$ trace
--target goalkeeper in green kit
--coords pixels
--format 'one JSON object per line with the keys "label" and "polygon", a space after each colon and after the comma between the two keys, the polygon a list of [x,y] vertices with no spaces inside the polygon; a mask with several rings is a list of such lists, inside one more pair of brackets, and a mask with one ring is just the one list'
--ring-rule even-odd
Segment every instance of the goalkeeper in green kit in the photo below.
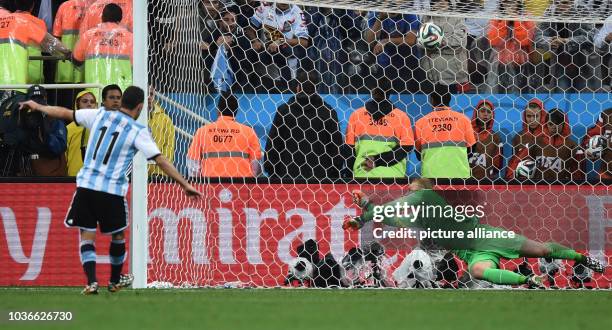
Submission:
{"label": "goalkeeper in green kit", "polygon": [[[478,217],[468,217],[446,216],[446,212],[432,215],[424,210],[428,208],[441,210],[445,207],[450,207],[442,196],[432,190],[433,186],[430,180],[421,178],[411,182],[410,187],[412,193],[381,206],[369,202],[367,196],[361,191],[353,191],[353,201],[362,208],[363,212],[361,216],[346,219],[343,224],[344,229],[359,229],[367,222],[374,220],[380,220],[388,226],[420,229],[431,231],[452,232],[456,235],[442,235],[438,238],[431,238],[434,244],[451,251],[467,263],[469,271],[473,277],[497,284],[508,285],[519,285],[526,284],[531,287],[543,287],[543,277],[535,275],[526,276],[507,270],[499,269],[500,258],[513,259],[523,257],[560,259],[573,260],[599,273],[603,273],[605,266],[598,260],[577,252],[570,248],[553,242],[543,243],[536,242],[518,234],[509,236],[497,235],[506,230],[479,223]],[[390,207],[411,206],[412,214],[401,216],[396,215],[389,217],[379,215],[385,206]],[[469,232],[478,232],[482,234],[472,238],[467,238]],[[455,234],[461,231],[461,235]]]}

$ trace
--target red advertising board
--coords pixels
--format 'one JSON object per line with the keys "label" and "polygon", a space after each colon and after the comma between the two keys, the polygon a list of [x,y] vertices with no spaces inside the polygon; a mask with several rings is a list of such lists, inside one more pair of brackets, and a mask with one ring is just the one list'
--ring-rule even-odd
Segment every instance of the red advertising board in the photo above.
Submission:
{"label": "red advertising board", "polygon": [[[215,285],[237,281],[259,286],[275,286],[281,284],[287,270],[287,264],[294,256],[295,247],[304,239],[316,238],[323,254],[331,253],[338,259],[361,241],[372,239],[372,232],[346,232],[341,227],[344,216],[357,214],[357,210],[350,202],[350,190],[357,188],[367,191],[375,202],[389,201],[407,192],[405,185],[294,184],[212,184],[199,186],[205,197],[196,201],[186,198],[174,184],[150,184],[149,189],[149,281],[169,282],[175,285]],[[78,232],[64,227],[63,220],[74,191],[74,184],[13,184],[0,184],[0,286],[64,286],[83,285],[84,277],[78,254]],[[451,203],[484,204],[487,223],[501,226],[541,241],[555,240],[580,250],[586,250],[610,261],[612,246],[612,198],[609,187],[536,186],[507,186],[457,187],[441,187]],[[98,277],[103,284],[109,276],[108,253],[109,237],[102,237],[96,242],[98,257]],[[405,252],[410,247],[396,241],[382,241],[390,253]],[[609,287],[612,273],[598,277],[598,286]]]}

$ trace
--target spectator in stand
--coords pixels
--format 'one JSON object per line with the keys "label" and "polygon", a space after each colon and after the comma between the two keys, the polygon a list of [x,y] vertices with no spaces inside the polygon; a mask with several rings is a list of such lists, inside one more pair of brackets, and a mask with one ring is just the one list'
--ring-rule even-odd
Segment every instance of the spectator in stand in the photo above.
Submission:
{"label": "spectator in stand", "polygon": [[380,70],[378,76],[384,75],[387,79],[391,79],[395,91],[401,93],[408,91],[411,93],[421,92],[427,90],[424,71],[419,65],[419,49],[415,47],[416,41],[416,34],[420,26],[419,18],[415,15],[391,13],[379,13],[371,12],[368,16],[368,28],[364,34],[365,41],[370,44],[373,54],[377,56],[377,61]]}
{"label": "spectator in stand", "polygon": [[536,182],[543,181],[548,184],[573,182],[577,183],[583,180],[585,176],[584,163],[584,151],[577,143],[570,138],[571,131],[567,115],[558,109],[552,109],[548,114],[548,119],[546,123],[546,133],[535,140],[535,143],[531,144],[512,157],[509,163],[506,175],[506,179],[527,179],[519,174],[516,170],[522,160],[528,160],[534,161],[536,166],[530,179]]}
{"label": "spectator in stand", "polygon": [[535,98],[530,100],[522,115],[522,129],[512,140],[512,145],[513,155],[519,154],[521,150],[536,143],[536,139],[540,139],[544,137],[546,133],[547,113],[541,100]]}
{"label": "spectator in stand", "polygon": [[[492,20],[487,34],[490,44],[496,52],[494,53],[491,72],[487,80],[490,86],[497,86],[496,92],[500,93],[521,92],[529,92],[529,79],[533,69],[530,63],[530,54],[534,49],[535,22],[519,21]],[[522,15],[523,11],[523,0],[500,1],[499,7],[501,15]]]}
{"label": "spectator in stand", "polygon": [[[467,69],[468,56],[466,47],[467,39],[467,29],[465,25],[465,19],[460,17],[440,16],[423,16],[422,21],[432,22],[441,28],[444,34],[440,47],[426,51],[422,59],[421,64],[426,73],[428,79],[433,85],[440,84],[449,86],[451,93],[463,92],[468,82]],[[430,0],[431,10],[440,11],[452,11],[454,8],[451,4],[450,0]]]}
{"label": "spectator in stand", "polygon": [[342,81],[347,79],[343,73],[343,64],[349,61],[347,48],[343,47],[343,41],[347,40],[349,31],[354,25],[353,19],[349,15],[348,10],[315,7],[311,7],[306,10],[306,20],[308,24],[309,35],[312,35],[312,43],[313,47],[308,47],[309,62],[312,61],[314,70],[320,73],[322,82],[320,88],[320,92],[327,93],[342,93]]}
{"label": "spectator in stand", "polygon": [[115,84],[119,85],[123,90],[132,84],[133,42],[133,35],[124,27],[120,25],[123,15],[121,7],[112,3],[105,6],[102,15],[102,23],[82,34],[75,48],[73,57],[78,66],[84,64],[85,83],[91,83],[104,85]]}
{"label": "spectator in stand", "polygon": [[612,15],[606,19],[606,21],[600,29],[599,29],[594,37],[594,45],[596,49],[602,56],[602,68],[601,72],[602,76],[602,82],[604,90],[609,92],[612,86],[611,83],[612,72],[610,72],[610,67],[612,64]]}
{"label": "spectator in stand", "polygon": [[[549,86],[549,90],[559,92],[566,91],[575,93],[583,90],[586,86],[587,78],[593,75],[593,70],[588,64],[588,54],[592,53],[593,47],[590,36],[594,28],[593,24],[564,22],[565,23],[541,22],[536,30],[535,41],[537,48],[552,53],[549,64],[552,80]],[[557,17],[570,15],[574,10],[585,11],[581,9],[581,5],[573,0],[555,0],[552,6],[547,9],[545,16]]]}
{"label": "spectator in stand", "polygon": [[[52,36],[40,25],[36,24],[32,24],[32,20],[25,18],[23,13],[10,13],[4,10],[4,14],[0,14],[0,18],[5,22],[11,22],[11,24],[0,24],[0,39],[6,41],[0,45],[0,51],[3,55],[0,58],[0,85],[26,84],[28,80],[28,54],[27,45],[38,45],[43,51],[51,53],[58,53],[69,57],[70,51],[61,42]],[[0,103],[9,93],[5,93],[0,91]]]}
{"label": "spectator in stand", "polygon": [[415,125],[415,144],[417,152],[417,157],[421,159],[421,176],[427,178],[461,178],[466,179],[472,176],[468,159],[468,150],[476,143],[475,134],[470,119],[463,114],[450,109],[451,95],[448,86],[439,84],[434,86],[434,90],[429,97],[433,111],[418,120]]}
{"label": "spectator in stand", "polygon": [[[35,25],[46,31],[47,27],[45,22],[37,17],[33,16],[32,12],[34,8],[34,0],[20,0],[16,2],[16,9],[15,13],[28,20],[31,25]],[[28,60],[28,73],[27,84],[40,84],[44,82],[43,69],[43,62],[40,60]],[[42,56],[41,50],[39,45],[28,45],[28,56]]]}
{"label": "spectator in stand", "polygon": [[[466,47],[468,51],[468,68],[469,80],[476,92],[489,92],[492,87],[485,84],[487,74],[490,70],[491,48],[487,35],[488,28],[490,23],[488,19],[480,18],[466,18],[465,22],[467,29],[467,43]],[[497,9],[499,0],[484,0],[482,3],[478,2],[469,2],[470,7],[477,6],[474,10],[481,17],[491,17]]]}
{"label": "spectator in stand", "polygon": [[[308,31],[302,10],[297,5],[277,3],[273,4],[262,2],[251,19],[251,27],[245,31],[251,40],[253,49],[259,53],[259,63],[265,66],[266,74],[269,78],[278,81],[288,81],[295,78],[301,61],[306,57],[306,49],[310,44]],[[278,77],[273,71],[272,62],[279,68]]]}
{"label": "spectator in stand", "polygon": [[121,108],[122,90],[118,85],[113,84],[104,87],[102,91],[102,106],[105,110],[112,111],[117,111]]}
{"label": "spectator in stand", "polygon": [[80,27],[80,34],[82,35],[86,32],[96,27],[101,23],[105,23],[103,17],[106,6],[110,4],[114,4],[120,7],[123,14],[117,23],[129,31],[133,31],[133,0],[97,0],[87,8],[85,17],[82,20]]}
{"label": "spectator in stand", "polygon": [[254,72],[251,59],[257,56],[250,49],[251,45],[249,37],[246,36],[243,29],[237,22],[237,7],[231,7],[221,10],[217,26],[210,34],[203,36],[204,41],[204,45],[208,54],[205,58],[205,65],[207,72],[212,71],[210,75],[214,75],[213,65],[216,57],[220,56],[218,53],[223,48],[231,70],[232,81],[239,83],[231,85],[236,89],[240,89],[241,93],[254,90],[257,84],[248,76]]}
{"label": "spectator in stand", "polygon": [[[67,133],[65,123],[61,120],[55,119],[48,116],[43,116],[43,120],[37,135],[39,138],[37,142],[41,144],[39,153],[32,156],[31,166],[33,174],[37,176],[55,177],[66,176],[66,160],[65,153],[67,146]],[[43,105],[47,105],[47,92],[41,85],[34,85],[29,88],[27,93],[28,99],[33,100]]]}
{"label": "spectator in stand", "polygon": [[[594,125],[588,129],[586,136],[583,138],[582,145],[585,150],[586,157],[594,161],[601,159],[601,164],[599,169],[600,179],[607,182],[611,182],[612,178],[612,108],[605,109],[607,110],[602,111]],[[603,138],[601,147],[602,149],[599,155],[595,155],[589,145],[590,139],[598,135]]]}
{"label": "spectator in stand", "polygon": [[187,163],[190,177],[255,177],[261,174],[261,168],[259,162],[261,158],[261,148],[255,132],[251,127],[238,123],[235,119],[238,109],[238,102],[235,96],[228,93],[221,93],[218,108],[218,118],[215,122],[204,125],[196,133],[187,154]]}
{"label": "spectator in stand", "polygon": [[502,168],[503,160],[503,144],[499,134],[494,131],[494,127],[495,108],[492,102],[485,100],[481,100],[474,109],[472,119],[472,127],[475,133],[476,142],[469,150],[468,157],[468,161],[471,167],[472,177],[476,179],[494,179],[498,177]]}
{"label": "spectator in stand", "polygon": [[[72,177],[76,176],[83,165],[83,161],[85,158],[85,154],[89,139],[90,131],[84,127],[78,126],[74,121],[67,125],[67,147],[65,156],[67,161],[67,175]],[[76,96],[74,107],[75,111],[78,111],[82,109],[94,109],[99,108],[94,94],[88,91],[82,91]]]}
{"label": "spectator in stand", "polygon": [[392,92],[392,85],[388,78],[383,77],[378,80],[378,86],[372,90],[372,100],[368,101],[365,106],[356,110],[350,116],[346,132],[346,143],[349,147],[353,147],[352,154],[347,163],[347,168],[352,169],[354,178],[404,178],[406,174],[408,154],[412,151],[414,144],[414,138],[411,126],[411,122],[407,114],[394,106],[389,97]]}
{"label": "spectator in stand", "polygon": [[317,83],[318,77],[315,72],[307,73],[300,69],[296,82],[292,85],[295,96],[277,109],[268,138],[266,145],[264,167],[268,175],[273,178],[308,179],[334,179],[339,178],[345,161],[343,142],[336,111],[327,104],[323,100],[317,93]]}
{"label": "spectator in stand", "polygon": [[[162,155],[172,163],[174,159],[175,147],[175,128],[171,118],[167,115],[165,111],[155,99],[156,91],[153,86],[149,86],[148,107],[149,118],[148,122],[151,132],[151,136],[158,147]],[[149,165],[148,170],[149,177],[167,177],[166,173],[156,165]]]}

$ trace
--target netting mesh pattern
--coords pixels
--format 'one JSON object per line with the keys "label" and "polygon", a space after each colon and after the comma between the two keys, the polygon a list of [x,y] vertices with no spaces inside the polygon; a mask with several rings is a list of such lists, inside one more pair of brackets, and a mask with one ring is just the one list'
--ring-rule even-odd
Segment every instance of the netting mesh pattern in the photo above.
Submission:
{"label": "netting mesh pattern", "polygon": [[[611,14],[607,1],[414,1],[326,1],[279,3],[204,0],[200,2],[174,0],[149,2],[149,80],[152,87],[149,121],[155,141],[183,174],[190,177],[206,195],[200,202],[188,199],[154,167],[150,166],[149,205],[149,281],[155,286],[198,286],[261,287],[290,286],[497,287],[469,276],[467,256],[451,249],[441,249],[410,238],[379,237],[380,230],[391,231],[398,227],[369,222],[357,231],[343,229],[346,220],[363,213],[352,201],[351,190],[360,189],[378,206],[410,193],[406,178],[422,176],[447,179],[437,182],[436,188],[449,204],[484,207],[481,223],[512,231],[538,242],[556,242],[605,264],[610,261],[609,209],[612,172],[610,74],[612,27],[606,20]],[[612,274],[592,272],[596,265],[550,258],[523,258],[521,254],[498,253],[499,267],[528,276],[533,273],[543,275],[548,286],[610,288]],[[442,32],[420,28],[429,22]]]}

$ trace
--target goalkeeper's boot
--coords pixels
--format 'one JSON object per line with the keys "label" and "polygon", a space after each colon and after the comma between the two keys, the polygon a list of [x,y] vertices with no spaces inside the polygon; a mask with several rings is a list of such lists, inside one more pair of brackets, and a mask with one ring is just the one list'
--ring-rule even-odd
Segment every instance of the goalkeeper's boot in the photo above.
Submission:
{"label": "goalkeeper's boot", "polygon": [[357,230],[363,227],[364,222],[362,221],[361,217],[355,216],[357,217],[345,216],[342,227],[345,230]]}
{"label": "goalkeeper's boot", "polygon": [[98,294],[98,289],[99,287],[97,282],[93,282],[85,287],[81,292],[81,294],[86,295],[94,295]]}
{"label": "goalkeeper's boot", "polygon": [[353,190],[352,193],[352,198],[354,203],[360,207],[363,208],[366,206],[369,201],[367,195],[363,192],[360,190]]}
{"label": "goalkeeper's boot", "polygon": [[598,273],[604,273],[605,267],[603,263],[596,259],[592,257],[584,255],[585,258],[582,263],[588,268]]}
{"label": "goalkeeper's boot", "polygon": [[110,282],[108,285],[108,291],[112,293],[117,292],[124,288],[129,287],[132,283],[134,279],[133,275],[129,274],[121,274],[120,277],[119,282],[115,283]]}
{"label": "goalkeeper's boot", "polygon": [[544,289],[546,288],[544,284],[544,279],[543,277],[538,275],[532,274],[527,279],[526,283],[529,288],[538,289]]}

